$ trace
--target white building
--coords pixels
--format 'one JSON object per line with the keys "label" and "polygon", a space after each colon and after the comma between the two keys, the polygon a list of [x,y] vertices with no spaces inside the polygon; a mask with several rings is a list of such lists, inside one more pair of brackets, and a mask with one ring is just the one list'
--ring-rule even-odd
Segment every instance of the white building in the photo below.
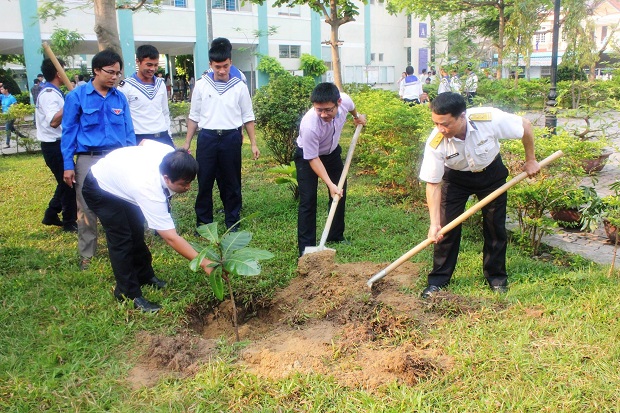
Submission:
{"label": "white building", "polygon": [[[329,46],[322,43],[329,39],[330,28],[321,16],[306,6],[273,8],[269,0],[262,6],[236,0],[212,0],[213,37],[227,37],[233,45],[233,63],[261,85],[260,74],[256,73],[257,52],[278,58],[287,71],[299,70],[301,54],[311,54],[324,60],[330,67],[332,58]],[[372,0],[366,5],[359,1],[359,14],[354,21],[341,26],[339,32],[341,66],[343,83],[369,83],[385,89],[394,89],[401,72],[410,64],[416,69],[416,73],[427,67],[431,59],[428,41],[430,24],[401,14],[394,16],[387,13],[384,2]],[[118,11],[119,30],[122,44],[124,34],[130,33],[131,49],[122,48],[127,74],[133,70],[133,49],[142,44],[152,44],[171,59],[175,55],[194,54],[197,74],[208,67],[208,42],[200,42],[201,37],[206,40],[207,15],[200,12],[206,0],[165,0],[160,13],[150,13],[144,10],[135,11],[128,19]],[[90,57],[98,51],[94,29],[94,13],[92,8],[79,7],[89,3],[83,0],[65,0],[64,4],[70,7],[66,16],[44,22],[36,20],[36,12],[41,3],[36,0],[0,0],[0,9],[5,17],[0,27],[0,54],[25,54],[28,77],[31,81],[38,72],[41,60],[40,45],[42,41],[48,40],[56,27],[77,31],[86,39],[76,50],[79,59],[90,65]],[[267,37],[255,37],[259,29],[265,34],[268,27],[276,27],[277,32]]]}

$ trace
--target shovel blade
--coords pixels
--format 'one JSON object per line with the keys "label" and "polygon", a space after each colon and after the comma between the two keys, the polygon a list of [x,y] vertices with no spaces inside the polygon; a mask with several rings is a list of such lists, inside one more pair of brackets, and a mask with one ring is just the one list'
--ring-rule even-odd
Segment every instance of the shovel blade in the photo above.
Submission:
{"label": "shovel blade", "polygon": [[336,251],[335,249],[324,247],[326,246],[306,246],[304,250],[303,255],[314,253],[322,251]]}

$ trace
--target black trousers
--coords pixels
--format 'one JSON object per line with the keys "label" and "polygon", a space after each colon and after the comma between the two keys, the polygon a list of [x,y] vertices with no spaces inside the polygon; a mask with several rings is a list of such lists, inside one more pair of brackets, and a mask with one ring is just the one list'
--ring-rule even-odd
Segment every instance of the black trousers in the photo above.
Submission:
{"label": "black trousers", "polygon": [[131,299],[142,296],[141,286],[155,275],[152,266],[152,256],[144,240],[144,217],[139,207],[115,196],[101,189],[90,171],[85,179],[82,190],[83,197],[90,209],[96,214],[105,230],[106,237],[110,260],[116,281],[116,292],[122,294]]}
{"label": "black trousers", "polygon": [[[303,254],[305,247],[317,245],[316,222],[318,177],[312,169],[308,160],[303,159],[303,152],[302,148],[297,148],[294,158],[296,168],[299,194],[300,198],[298,212],[298,240],[299,256]],[[345,182],[343,196],[338,203],[332,224],[327,237],[327,241],[339,241],[344,240],[345,220],[346,186]],[[342,147],[338,146],[333,152],[319,157],[332,181],[337,184],[344,168],[343,162],[341,158]],[[331,193],[329,195],[328,210],[332,202]]]}
{"label": "black trousers", "polygon": [[64,168],[64,162],[60,147],[60,140],[53,142],[41,142],[41,151],[46,164],[56,179],[57,185],[54,193],[49,202],[48,207],[54,214],[58,214],[62,212],[62,220],[65,225],[75,223],[77,219],[77,212],[76,193],[74,188],[67,185],[63,180]]}
{"label": "black trousers", "polygon": [[242,205],[241,182],[241,150],[243,139],[240,127],[220,134],[214,131],[204,129],[200,131],[197,141],[196,159],[199,164],[198,179],[198,192],[195,203],[197,225],[206,224],[213,222],[213,203],[212,194],[215,181],[219,190],[225,213],[225,223],[227,228],[233,227],[240,219],[240,213]]}
{"label": "black trousers", "polygon": [[[478,173],[458,171],[446,168],[443,179],[441,207],[441,225],[445,226],[464,212],[466,203],[470,195],[475,194],[480,200],[504,184],[508,175],[508,171],[499,155],[484,171]],[[483,273],[489,285],[507,285],[506,258],[507,234],[505,225],[506,215],[507,194],[505,192],[482,209],[484,245],[483,250]],[[434,246],[434,264],[432,272],[428,276],[428,285],[444,286],[448,284],[456,266],[461,237],[461,224],[445,235],[443,239]]]}

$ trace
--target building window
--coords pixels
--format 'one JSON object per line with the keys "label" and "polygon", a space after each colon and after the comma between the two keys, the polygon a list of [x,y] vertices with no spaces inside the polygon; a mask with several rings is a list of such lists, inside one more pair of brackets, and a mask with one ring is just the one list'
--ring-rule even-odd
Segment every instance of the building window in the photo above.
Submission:
{"label": "building window", "polygon": [[300,16],[300,5],[296,5],[293,7],[280,6],[278,10],[278,14],[281,15],[296,16]]}
{"label": "building window", "polygon": [[379,53],[379,62],[383,62],[383,60],[384,54],[383,53]]}
{"label": "building window", "polygon": [[422,38],[427,38],[428,36],[427,25],[428,24],[420,22],[422,23],[419,23],[419,37]]}
{"label": "building window", "polygon": [[375,53],[371,53],[370,55],[370,59],[371,61],[375,61]]}
{"label": "building window", "polygon": [[601,31],[601,42],[604,42],[606,40],[607,36],[608,27],[606,26],[602,26]]}
{"label": "building window", "polygon": [[407,35],[407,38],[411,38],[412,34],[412,17],[411,15],[407,15],[407,27],[406,31]]}
{"label": "building window", "polygon": [[213,9],[217,9],[229,11],[237,11],[238,9],[238,4],[237,0],[212,0],[212,7]]}
{"label": "building window", "polygon": [[279,57],[282,58],[299,58],[300,56],[300,46],[298,45],[280,45],[279,48]]}
{"label": "building window", "polygon": [[536,33],[535,37],[537,45],[539,43],[545,43],[546,41],[546,32],[542,32],[544,33]]}
{"label": "building window", "polygon": [[[163,6],[169,6],[183,8],[187,8],[187,0],[163,0],[159,3]],[[155,0],[146,0],[145,3],[149,4],[153,4]]]}

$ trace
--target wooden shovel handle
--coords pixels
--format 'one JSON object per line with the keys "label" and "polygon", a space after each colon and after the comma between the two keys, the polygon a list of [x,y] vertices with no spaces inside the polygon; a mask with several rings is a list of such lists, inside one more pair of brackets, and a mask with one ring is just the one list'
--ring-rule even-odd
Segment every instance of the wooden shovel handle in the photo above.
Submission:
{"label": "wooden shovel handle", "polygon": [[[523,172],[518,175],[485,197],[445,226],[438,232],[438,235],[443,235],[453,229],[475,213],[481,209],[507,190],[527,177],[527,173]],[[410,250],[387,267],[376,274],[368,280],[367,285],[371,288],[374,283],[402,264],[416,254],[432,244],[434,240],[428,238]],[[539,163],[542,168],[563,155],[563,151],[559,150],[543,160]]]}
{"label": "wooden shovel handle", "polygon": [[63,68],[58,60],[47,42],[43,42],[43,48],[46,54],[51,60],[55,67],[62,81],[69,91],[73,90],[73,85],[67,76]]}

